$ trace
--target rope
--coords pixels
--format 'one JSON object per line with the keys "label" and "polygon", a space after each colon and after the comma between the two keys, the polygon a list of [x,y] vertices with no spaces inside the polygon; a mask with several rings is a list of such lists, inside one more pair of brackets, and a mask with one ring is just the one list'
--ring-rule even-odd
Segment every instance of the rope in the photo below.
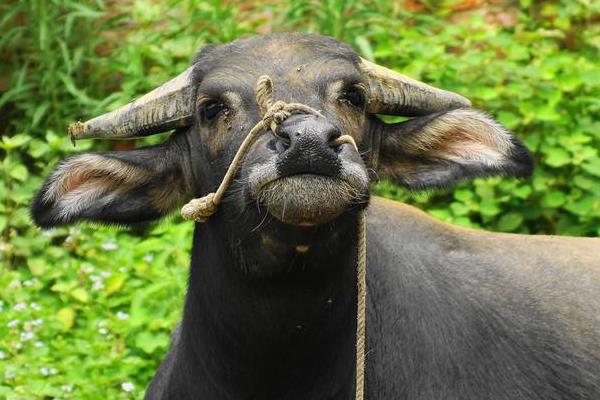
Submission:
{"label": "rope", "polygon": [[[282,101],[274,101],[273,94],[273,83],[269,76],[263,75],[258,79],[255,91],[255,95],[262,118],[250,131],[240,146],[216,192],[192,200],[182,207],[181,212],[183,219],[196,221],[202,223],[215,213],[238,170],[251,145],[263,129],[268,129],[277,136],[277,127],[291,115],[301,113],[322,116],[318,111],[306,105],[299,103],[286,103]],[[356,339],[356,393],[355,400],[364,400],[365,372],[366,305],[366,225],[365,212],[361,211],[358,222],[357,263],[357,316]],[[358,151],[355,141],[350,135],[342,135],[331,143],[334,147],[345,143],[350,144]]]}
{"label": "rope", "polygon": [[364,400],[365,374],[365,361],[366,353],[365,349],[366,335],[366,270],[367,266],[366,251],[367,242],[366,237],[366,222],[365,211],[361,211],[359,216],[358,229],[357,258],[357,316],[356,339],[356,393],[355,400]]}

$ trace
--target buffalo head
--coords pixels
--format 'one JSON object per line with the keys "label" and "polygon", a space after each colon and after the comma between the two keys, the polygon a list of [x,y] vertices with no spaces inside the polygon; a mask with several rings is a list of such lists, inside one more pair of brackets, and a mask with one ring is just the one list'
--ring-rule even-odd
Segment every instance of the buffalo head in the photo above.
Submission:
{"label": "buffalo head", "polygon": [[[494,174],[525,175],[531,171],[531,159],[520,142],[490,117],[470,108],[470,102],[460,95],[434,88],[362,59],[349,47],[330,38],[295,34],[279,34],[252,38],[203,49],[189,68],[177,77],[128,105],[70,128],[74,138],[133,138],[176,129],[174,134],[163,144],[129,151],[79,154],[62,162],[48,178],[34,202],[32,213],[37,224],[46,227],[83,220],[128,224],[156,219],[167,214],[189,199],[215,190],[245,135],[262,117],[253,91],[261,74],[272,77],[275,100],[302,103],[320,111],[320,115],[293,115],[278,127],[274,135],[266,132],[253,144],[219,212],[227,217],[225,223],[250,232],[264,221],[305,230],[333,223],[368,204],[370,180],[374,177],[388,178],[403,186],[416,189],[444,186],[469,177]],[[378,119],[378,114],[414,117],[402,123],[387,124]],[[333,145],[339,135],[351,135],[358,145],[358,151],[348,144]]]}

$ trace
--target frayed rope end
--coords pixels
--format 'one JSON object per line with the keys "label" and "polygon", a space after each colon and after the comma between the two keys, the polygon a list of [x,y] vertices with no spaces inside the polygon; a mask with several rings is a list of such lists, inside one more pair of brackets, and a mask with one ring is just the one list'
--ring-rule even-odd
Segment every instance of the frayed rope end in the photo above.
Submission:
{"label": "frayed rope end", "polygon": [[201,223],[205,222],[209,218],[217,211],[218,204],[215,203],[215,193],[210,193],[202,198],[193,199],[183,206],[181,210],[181,215],[184,220],[194,220]]}

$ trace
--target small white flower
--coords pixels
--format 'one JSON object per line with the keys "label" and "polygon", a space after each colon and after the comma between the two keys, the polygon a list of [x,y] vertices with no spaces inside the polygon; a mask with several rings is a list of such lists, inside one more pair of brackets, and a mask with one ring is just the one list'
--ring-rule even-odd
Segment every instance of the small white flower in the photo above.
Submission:
{"label": "small white flower", "polygon": [[44,376],[54,375],[58,372],[56,368],[41,367],[40,370],[40,374]]}
{"label": "small white flower", "polygon": [[74,238],[70,235],[69,235],[65,238],[64,243],[67,244],[71,244],[74,240]]}
{"label": "small white flower", "polygon": [[20,322],[19,320],[12,320],[8,322],[7,325],[8,328],[12,328],[17,327]]}
{"label": "small white flower", "polygon": [[95,268],[95,267],[89,264],[82,264],[80,267],[80,271],[84,273],[89,274],[93,272]]}
{"label": "small white flower", "polygon": [[74,388],[74,384],[65,384],[67,385],[63,385],[61,388],[64,392],[68,392],[68,393],[72,392]]}
{"label": "small white flower", "polygon": [[32,324],[35,326],[41,326],[43,324],[43,320],[42,318],[38,318],[34,320],[33,319]]}
{"label": "small white flower", "polygon": [[32,340],[35,336],[35,333],[33,332],[22,332],[20,336],[21,343],[22,342],[24,342]]}
{"label": "small white flower", "polygon": [[129,315],[127,313],[120,311],[118,311],[116,315],[119,320],[125,320],[129,318]]}
{"label": "small white flower", "polygon": [[89,279],[93,282],[101,281],[103,279],[98,275],[91,275],[90,274]]}
{"label": "small white flower", "polygon": [[32,285],[34,284],[33,280],[26,280],[23,282],[23,286],[28,287],[34,286]]}
{"label": "small white flower", "polygon": [[56,231],[56,228],[52,228],[50,229],[49,229],[42,231],[42,236],[50,238],[51,236],[52,238]]}
{"label": "small white flower", "polygon": [[16,374],[12,371],[7,370],[6,372],[5,370],[4,376],[5,380],[11,380],[15,378]]}
{"label": "small white flower", "polygon": [[130,382],[123,382],[121,385],[122,390],[126,392],[132,392],[135,388],[134,384]]}
{"label": "small white flower", "polygon": [[42,310],[42,307],[38,304],[34,302],[30,303],[30,308],[34,309],[32,310],[38,311]]}
{"label": "small white flower", "polygon": [[104,289],[105,287],[104,283],[100,280],[96,281],[95,281],[91,289],[94,291],[99,291]]}
{"label": "small white flower", "polygon": [[97,327],[105,327],[106,325],[106,321],[104,320],[100,320],[99,322],[98,320]]}
{"label": "small white flower", "polygon": [[154,258],[153,254],[148,254],[143,257],[143,260],[149,263],[151,263],[152,262]]}
{"label": "small white flower", "polygon": [[33,345],[35,346],[33,347],[39,348],[44,347],[44,343],[40,341],[36,341]]}
{"label": "small white flower", "polygon": [[113,251],[118,249],[118,246],[116,242],[114,241],[106,241],[108,242],[104,242],[101,246],[103,250],[108,251]]}
{"label": "small white flower", "polygon": [[0,351],[0,360],[2,360],[6,359],[6,353],[2,351]]}
{"label": "small white flower", "polygon": [[113,274],[109,271],[103,271],[99,274],[104,278],[107,278],[111,276]]}
{"label": "small white flower", "polygon": [[19,302],[12,308],[16,311],[22,311],[26,309],[27,308],[27,304],[23,302]]}
{"label": "small white flower", "polygon": [[107,335],[109,332],[107,328],[100,328],[99,327],[98,332],[103,335]]}
{"label": "small white flower", "polygon": [[18,279],[14,279],[9,283],[8,288],[11,289],[17,289],[21,288],[21,281]]}

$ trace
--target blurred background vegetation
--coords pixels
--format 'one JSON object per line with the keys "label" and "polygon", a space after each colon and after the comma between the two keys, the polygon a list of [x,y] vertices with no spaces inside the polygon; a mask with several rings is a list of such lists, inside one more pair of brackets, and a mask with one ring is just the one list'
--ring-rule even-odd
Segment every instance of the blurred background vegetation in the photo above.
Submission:
{"label": "blurred background vegetation", "polygon": [[[227,42],[243,36],[274,31],[300,31],[332,35],[352,45],[362,56],[437,86],[462,93],[471,99],[475,107],[487,110],[524,140],[538,162],[533,178],[525,181],[493,178],[466,183],[452,191],[411,194],[385,181],[375,187],[379,194],[417,205],[440,219],[472,227],[511,232],[591,236],[600,236],[600,2],[595,0],[489,0],[304,0],[280,1],[126,0],[122,1],[2,0],[0,7],[0,175],[0,398],[17,399],[71,398],[76,399],[139,398],[167,348],[169,333],[178,318],[185,289],[192,225],[176,218],[133,232],[87,224],[44,232],[32,226],[27,210],[33,194],[58,160],[76,152],[107,149],[108,143],[83,141],[74,149],[66,137],[67,123],[102,113],[127,102],[184,70],[195,52],[205,44]],[[111,144],[114,149],[131,148],[132,142]],[[147,139],[138,145],[165,138]]]}

